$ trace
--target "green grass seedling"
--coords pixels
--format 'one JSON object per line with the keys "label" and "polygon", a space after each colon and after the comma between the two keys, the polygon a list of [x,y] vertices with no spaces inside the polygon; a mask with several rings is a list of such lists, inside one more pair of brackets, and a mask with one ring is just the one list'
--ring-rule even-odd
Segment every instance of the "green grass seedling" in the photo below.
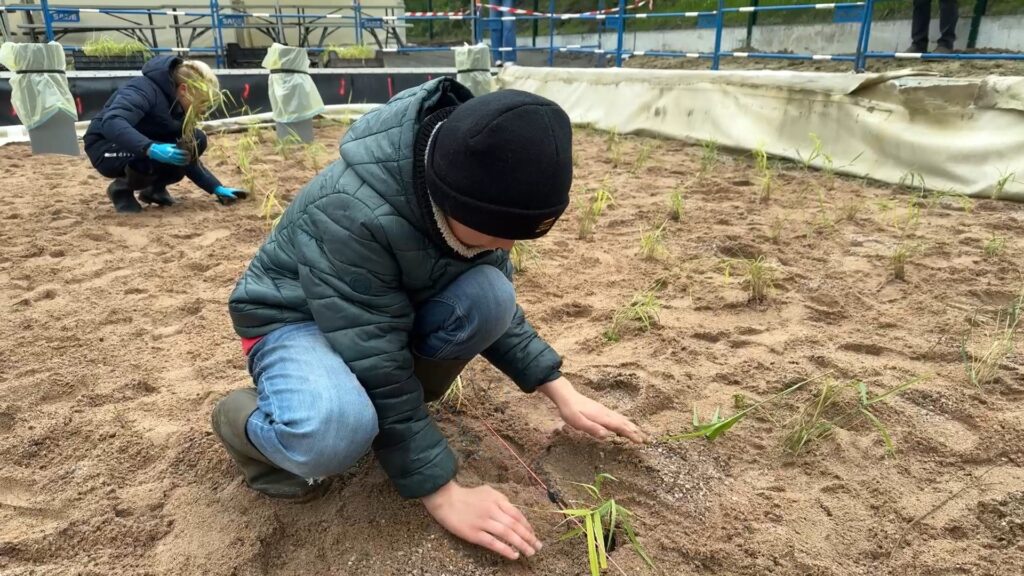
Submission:
{"label": "green grass seedling", "polygon": [[962,359],[969,382],[980,389],[995,380],[999,373],[1000,367],[1007,357],[1014,351],[1016,336],[1024,310],[1024,291],[1020,296],[1011,304],[1005,312],[1000,312],[996,317],[994,328],[988,333],[980,353],[973,352],[970,348],[971,332],[962,339],[960,349]]}
{"label": "green grass seedling", "polygon": [[440,404],[453,406],[456,411],[462,410],[461,409],[464,397],[464,382],[462,377],[458,376],[451,386],[449,387],[438,401]]}
{"label": "green grass seedling", "polygon": [[711,173],[717,165],[719,160],[718,151],[718,145],[716,141],[712,139],[701,142],[702,152],[700,174],[705,176]]}
{"label": "green grass seedling", "polygon": [[775,284],[776,270],[763,255],[753,259],[729,259],[724,262],[726,280],[731,277],[733,269],[738,267],[743,284],[747,288],[750,301],[761,303],[768,300]]}
{"label": "green grass seedling", "polygon": [[704,423],[700,422],[696,406],[693,409],[693,431],[684,433],[666,436],[664,441],[678,441],[703,437],[711,442],[723,434],[739,422],[749,413],[777,399],[789,394],[807,384],[830,375],[831,371],[813,377],[803,380],[766,399],[748,406],[727,419],[720,418],[720,409],[716,409],[710,420]]}
{"label": "green grass seedling", "polygon": [[991,197],[994,201],[1000,198],[1004,192],[1006,187],[1011,183],[1016,182],[1016,173],[1012,171],[1007,170],[1003,171],[1000,171],[1000,175],[995,184]]}
{"label": "green grass seedling", "polygon": [[539,254],[532,242],[526,241],[517,241],[513,246],[509,253],[509,257],[515,272],[524,272],[535,263],[539,261]]}
{"label": "green grass seedling", "polygon": [[642,170],[649,160],[653,149],[652,143],[644,143],[641,147],[637,157],[635,158],[633,166],[630,172],[633,175],[637,175]]}
{"label": "green grass seedling", "polygon": [[632,512],[619,504],[612,498],[602,496],[601,489],[605,480],[617,481],[614,477],[605,473],[595,475],[594,484],[573,483],[586,489],[593,503],[589,506],[561,510],[567,521],[572,520],[577,526],[561,536],[560,541],[581,537],[585,538],[590,576],[599,576],[608,566],[608,553],[612,548],[616,540],[617,530],[622,530],[618,534],[624,535],[634,552],[649,566],[654,568],[654,563],[640,544],[633,526],[634,516]]}
{"label": "green grass seedling", "polygon": [[[785,438],[784,447],[793,454],[799,454],[805,452],[811,444],[831,435],[835,429],[851,426],[861,419],[868,422],[878,433],[882,440],[887,454],[895,455],[895,448],[888,430],[872,410],[872,406],[887,400],[924,380],[921,376],[891,389],[880,395],[872,397],[866,384],[857,380],[844,384],[839,384],[830,379],[825,381],[818,393],[792,420],[793,428]],[[855,393],[856,399],[852,406],[849,400],[850,393]]]}
{"label": "green grass seedling", "polygon": [[1005,248],[1006,240],[1007,238],[993,235],[986,242],[984,246],[984,252],[987,257],[995,257],[1001,254]]}
{"label": "green grass seedling", "polygon": [[662,258],[668,255],[668,251],[664,243],[664,236],[666,224],[664,223],[655,229],[645,232],[641,229],[641,246],[640,253],[643,259],[653,260]]}
{"label": "green grass seedling", "polygon": [[889,257],[890,267],[895,280],[905,281],[906,264],[916,253],[916,249],[912,246],[902,242],[894,247]]}
{"label": "green grass seedling", "polygon": [[674,221],[680,221],[682,218],[685,211],[685,200],[681,189],[678,187],[669,195],[669,217]]}
{"label": "green grass seedling", "polygon": [[766,203],[770,201],[774,177],[773,172],[769,166],[767,153],[762,145],[753,151],[755,159],[759,182],[758,200],[762,203]]}
{"label": "green grass seedling", "polygon": [[643,292],[636,294],[628,304],[613,315],[612,324],[604,335],[607,340],[614,342],[620,341],[623,330],[630,325],[636,325],[641,331],[649,331],[658,321],[661,304],[654,293],[656,289],[652,288]]}

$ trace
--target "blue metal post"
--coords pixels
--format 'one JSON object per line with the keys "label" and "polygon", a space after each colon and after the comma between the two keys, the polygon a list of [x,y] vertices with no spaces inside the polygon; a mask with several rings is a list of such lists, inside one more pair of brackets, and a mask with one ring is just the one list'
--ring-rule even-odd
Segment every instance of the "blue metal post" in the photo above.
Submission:
{"label": "blue metal post", "polygon": [[48,42],[52,42],[54,39],[52,24],[52,15],[49,8],[48,0],[40,0],[41,7],[44,23],[46,37]]}
{"label": "blue metal post", "polygon": [[625,21],[625,0],[619,0],[618,5],[618,16],[616,25],[617,35],[617,42],[615,58],[615,67],[622,67],[622,58],[624,43]]}
{"label": "blue metal post", "polygon": [[719,68],[721,52],[721,46],[724,22],[724,8],[725,10],[724,0],[717,0],[716,21],[715,42],[712,63],[712,70],[718,70]]}
{"label": "blue metal post", "polygon": [[473,19],[473,45],[482,43],[483,33],[483,24],[481,20],[482,9],[474,0],[470,0],[471,12]]}
{"label": "blue metal post", "polygon": [[549,7],[549,40],[548,63],[549,67],[553,66],[555,48],[554,44],[555,30],[555,24],[556,20],[554,15],[556,8],[556,4],[555,0],[550,0]]}
{"label": "blue metal post", "polygon": [[361,12],[361,5],[359,0],[353,0],[353,7],[355,18],[355,34],[356,44],[361,46],[363,42],[362,17]]}
{"label": "blue metal post", "polygon": [[211,25],[214,48],[216,68],[225,68],[224,55],[223,30],[221,25],[219,7],[219,0],[210,0],[210,11]]}
{"label": "blue metal post", "polygon": [[864,72],[866,68],[867,53],[869,49],[871,27],[873,16],[873,12],[874,0],[865,0],[864,12],[855,65],[855,72]]}

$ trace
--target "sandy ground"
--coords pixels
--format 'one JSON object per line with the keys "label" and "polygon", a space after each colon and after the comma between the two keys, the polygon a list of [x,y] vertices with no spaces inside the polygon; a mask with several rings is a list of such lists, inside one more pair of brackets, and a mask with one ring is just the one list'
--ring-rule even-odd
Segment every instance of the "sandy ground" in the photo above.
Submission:
{"label": "sandy ground", "polygon": [[[1016,60],[927,60],[905,59],[869,59],[866,67],[868,72],[885,72],[910,69],[920,72],[929,72],[948,77],[982,77],[990,75],[1017,76],[1024,76],[1024,61]],[[854,65],[850,62],[806,61],[754,59],[721,58],[720,69],[733,70],[787,70],[852,73]],[[711,66],[710,60],[698,60],[682,58],[665,58],[644,56],[630,59],[625,63],[626,67],[666,69],[709,70]]]}
{"label": "sandy ground", "polygon": [[[653,571],[622,545],[611,556],[625,574],[702,575],[979,575],[1024,573],[1024,358],[1019,351],[1002,361],[997,378],[980,389],[968,383],[958,348],[960,338],[975,321],[974,346],[982,346],[993,315],[1021,292],[1024,206],[994,201],[922,201],[917,225],[904,226],[916,205],[906,191],[778,166],[771,200],[757,202],[758,179],[750,158],[721,155],[706,177],[698,177],[702,149],[681,143],[626,137],[609,147],[604,134],[577,132],[577,200],[606,183],[615,197],[589,240],[577,239],[577,206],[535,247],[540,256],[518,277],[519,298],[536,326],[566,358],[566,374],[585,392],[625,412],[657,437],[689,430],[694,405],[705,419],[720,405],[726,416],[799,380],[830,374],[756,411],[712,443],[700,439],[631,447],[564,432],[543,396],[524,396],[485,362],[469,367],[463,407],[436,406],[435,413],[462,461],[461,481],[494,484],[525,509],[547,546],[535,559],[507,562],[456,541],[431,521],[418,503],[401,501],[372,457],[335,482],[322,500],[297,506],[269,501],[248,490],[208,428],[210,410],[227,391],[251,384],[225,308],[227,295],[268,231],[256,200],[225,208],[189,184],[172,188],[180,204],[131,216],[115,215],[104,196],[106,181],[92,173],[85,159],[30,157],[26,146],[0,147],[5,207],[0,217],[0,567],[1,574],[143,574],[270,575],[298,574],[467,575],[588,574],[582,541],[557,541],[566,526],[522,468],[483,426],[491,424],[544,478],[571,500],[586,498],[578,483],[604,471],[619,478],[604,490],[635,513],[641,540],[658,565]],[[920,376],[927,380],[872,408],[891,434],[897,455],[887,457],[881,438],[864,419],[850,418],[798,456],[782,449],[793,418],[827,379],[866,382],[872,396]],[[617,343],[603,338],[617,309],[658,280],[661,320],[648,332],[627,328]],[[768,302],[751,304],[731,259],[765,256],[778,274]],[[265,143],[265,184],[276,183],[285,201],[314,173],[308,163],[279,156]],[[669,193],[678,187],[685,199],[685,215],[664,228],[667,255],[652,261],[638,257],[640,231],[663,223]],[[233,136],[219,136],[209,162],[226,183],[238,185]],[[901,237],[914,249],[903,281],[892,280],[887,257]],[[332,126],[318,132],[332,158],[344,127]],[[991,238],[1005,238],[1005,249],[989,257],[982,248]]]}

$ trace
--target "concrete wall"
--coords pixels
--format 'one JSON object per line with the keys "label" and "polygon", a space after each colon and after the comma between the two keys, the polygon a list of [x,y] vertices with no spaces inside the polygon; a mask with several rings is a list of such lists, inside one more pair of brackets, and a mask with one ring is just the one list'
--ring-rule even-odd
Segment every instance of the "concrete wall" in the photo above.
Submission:
{"label": "concrete wall", "polygon": [[[49,0],[50,7],[102,8],[141,8],[209,11],[209,4],[200,0],[191,0],[183,2],[134,0],[89,0],[82,2],[71,0]],[[307,13],[327,13],[352,4],[350,0],[334,2],[327,0],[280,0],[282,11],[294,14],[301,5]],[[237,42],[243,46],[268,46],[271,41],[268,36],[251,29],[226,29],[224,33],[225,42]],[[274,0],[221,0],[222,9],[228,6],[234,6],[249,12],[274,12]],[[385,15],[385,7],[397,9],[398,13],[402,12],[404,4],[402,0],[361,0],[365,14]],[[21,12],[4,16],[12,34],[11,41],[28,42],[31,36],[18,26],[27,23],[27,18]],[[88,34],[69,34],[60,40],[65,45],[79,46],[91,39],[105,35],[120,40],[127,38],[115,31]],[[355,43],[354,26],[334,31],[325,38],[324,44],[346,45]],[[83,24],[109,25],[124,22],[109,15],[102,15],[81,13],[80,18]],[[175,31],[169,27],[157,31],[157,44],[162,47],[172,47],[176,45]],[[291,45],[298,45],[299,36],[296,27],[286,27],[286,37]],[[194,43],[193,47],[212,47],[212,36],[208,33]],[[154,16],[154,25],[170,26],[174,23],[171,16]],[[124,16],[141,24],[149,24],[147,16]],[[310,37],[311,43],[320,42],[320,30],[316,30]],[[42,23],[41,13],[33,13],[33,22]],[[19,4],[19,0],[0,0],[7,5]],[[195,24],[208,24],[210,19],[203,18]],[[372,44],[372,39],[364,33],[364,42]],[[182,36],[187,40],[190,30],[182,30]],[[188,18],[179,16],[179,22],[183,23]],[[146,37],[150,38],[150,32],[146,31]],[[350,10],[343,14],[352,15]],[[333,19],[331,23],[342,22]]]}
{"label": "concrete wall", "polygon": [[[751,42],[756,48],[770,52],[790,51],[796,53],[831,54],[851,53],[855,51],[860,28],[860,24],[815,24],[811,25],[775,25],[755,26]],[[713,50],[715,32],[710,29],[627,32],[624,40],[625,48],[633,50],[658,50],[692,52],[709,52]],[[976,47],[1024,52],[1024,15],[983,18]],[[910,45],[910,20],[876,21],[872,26],[870,49],[874,51],[903,51]],[[723,30],[722,46],[724,50],[732,50],[744,45],[747,31],[742,27],[731,27]],[[557,35],[556,45],[596,45],[599,41],[597,34],[580,35]],[[958,24],[957,48],[965,48],[970,25],[970,17],[962,17]],[[606,49],[615,47],[616,39],[613,33],[607,33],[599,40]],[[932,20],[932,43],[938,38],[938,21]]]}

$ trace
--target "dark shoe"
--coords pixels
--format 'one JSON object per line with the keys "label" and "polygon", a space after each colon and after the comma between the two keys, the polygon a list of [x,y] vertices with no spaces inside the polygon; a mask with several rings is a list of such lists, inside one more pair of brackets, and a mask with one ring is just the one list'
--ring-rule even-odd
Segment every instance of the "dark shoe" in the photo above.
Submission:
{"label": "dark shoe", "polygon": [[220,401],[213,410],[211,419],[213,430],[229,454],[242,471],[247,485],[254,490],[270,497],[295,501],[307,501],[323,495],[328,484],[318,481],[311,482],[301,477],[276,467],[271,464],[248,439],[246,431],[246,424],[250,415],[257,409],[257,395],[255,389],[247,388],[233,391]]}
{"label": "dark shoe", "polygon": [[151,186],[141,190],[138,197],[140,201],[150,204],[155,204],[162,207],[171,206],[176,203],[174,199],[167,191],[166,187],[160,186]]}
{"label": "dark shoe", "polygon": [[905,53],[918,54],[927,53],[927,45],[913,44],[905,51]]}
{"label": "dark shoe", "polygon": [[951,54],[955,53],[954,48],[940,44],[936,46],[932,53],[939,54]]}
{"label": "dark shoe", "polygon": [[119,178],[110,183],[107,189],[107,195],[118,213],[138,213],[142,211],[142,207],[135,198],[133,190],[128,185],[124,179]]}
{"label": "dark shoe", "polygon": [[414,374],[421,382],[424,392],[424,402],[432,402],[440,399],[455,381],[470,360],[434,360],[426,358],[414,353]]}

